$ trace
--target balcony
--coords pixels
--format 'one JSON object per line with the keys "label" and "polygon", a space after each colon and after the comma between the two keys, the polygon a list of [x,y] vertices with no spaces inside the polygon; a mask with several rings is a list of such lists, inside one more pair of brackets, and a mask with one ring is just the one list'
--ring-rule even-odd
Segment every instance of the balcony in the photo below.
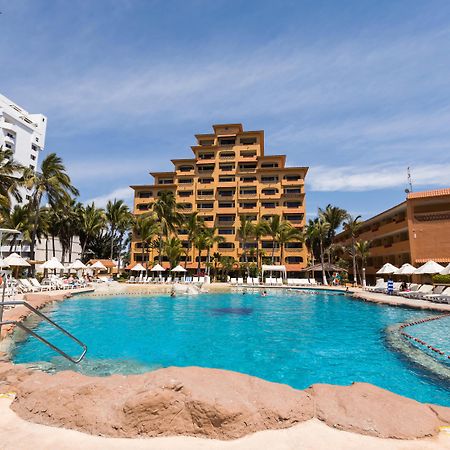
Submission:
{"label": "balcony", "polygon": [[377,247],[370,247],[370,257],[374,257],[390,255],[401,253],[409,253],[410,249],[409,240],[400,241],[389,244],[383,244]]}
{"label": "balcony", "polygon": [[0,128],[4,128],[3,129],[15,132],[17,131],[17,129],[16,125],[3,121],[1,122],[0,123]]}
{"label": "balcony", "polygon": [[282,186],[296,186],[303,185],[304,183],[304,179],[299,178],[298,180],[287,180],[283,178],[281,181],[282,181]]}

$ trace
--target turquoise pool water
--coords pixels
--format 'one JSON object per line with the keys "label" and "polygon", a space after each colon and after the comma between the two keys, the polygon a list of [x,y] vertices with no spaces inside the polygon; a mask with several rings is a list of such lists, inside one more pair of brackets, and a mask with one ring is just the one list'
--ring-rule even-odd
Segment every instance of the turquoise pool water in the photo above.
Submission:
{"label": "turquoise pool water", "polygon": [[[82,297],[70,299],[51,307],[50,316],[88,345],[87,359],[77,366],[68,363],[37,340],[30,338],[19,339],[12,351],[13,360],[18,363],[35,363],[50,370],[72,369],[91,374],[106,375],[112,373],[137,373],[161,367],[194,365],[234,370],[303,389],[314,383],[349,384],[354,381],[368,382],[420,401],[450,405],[450,389],[447,381],[422,370],[388,345],[386,337],[386,328],[394,324],[431,315],[429,312],[377,305],[354,300],[342,295],[269,292],[267,297],[249,293],[215,294],[204,294],[196,296],[145,296]],[[34,325],[37,331],[74,355],[80,350],[42,321]],[[429,323],[428,327],[442,326],[435,321]]]}

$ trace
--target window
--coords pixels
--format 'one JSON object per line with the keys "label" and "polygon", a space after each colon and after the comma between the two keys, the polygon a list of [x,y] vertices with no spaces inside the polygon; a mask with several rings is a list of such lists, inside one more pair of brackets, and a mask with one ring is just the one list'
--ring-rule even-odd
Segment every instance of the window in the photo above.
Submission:
{"label": "window", "polygon": [[214,153],[199,153],[198,158],[202,160],[209,159],[214,159]]}
{"label": "window", "polygon": [[160,179],[158,180],[158,184],[164,185],[165,184],[173,184],[173,179],[169,178],[165,178],[167,179]]}
{"label": "window", "polygon": [[221,159],[234,159],[235,157],[235,152],[229,152],[222,151],[219,155]]}
{"label": "window", "polygon": [[218,193],[220,196],[225,197],[233,197],[234,195],[234,190],[219,190]]}
{"label": "window", "polygon": [[286,263],[291,264],[298,264],[303,262],[303,258],[298,256],[290,256],[285,258]]}
{"label": "window", "polygon": [[278,176],[262,176],[261,178],[261,182],[266,183],[273,183],[278,182],[279,179]]}
{"label": "window", "polygon": [[240,244],[240,248],[249,249],[256,249],[257,245],[257,243],[255,242],[245,242],[247,243],[242,243]]}
{"label": "window", "polygon": [[[262,248],[265,249],[269,249],[273,248],[273,241],[262,241]],[[278,249],[279,247],[279,245],[276,241],[275,243],[275,249]]]}
{"label": "window", "polygon": [[178,195],[180,198],[184,198],[189,197],[193,194],[193,191],[178,191]]}
{"label": "window", "polygon": [[192,203],[180,203],[179,205],[179,209],[186,209],[184,210],[192,209]]}
{"label": "window", "polygon": [[38,147],[36,145],[32,144],[31,148],[32,146],[32,150],[37,151],[38,151]]}
{"label": "window", "polygon": [[252,176],[254,177],[240,177],[241,182],[248,183],[254,182],[256,181],[256,177]]}
{"label": "window", "polygon": [[303,247],[301,242],[288,242],[285,244],[285,248],[290,249],[302,249],[302,247]]}
{"label": "window", "polygon": [[14,135],[8,132],[7,135],[9,137],[13,139],[14,139]]}
{"label": "window", "polygon": [[297,181],[301,179],[301,176],[299,175],[285,175],[284,178],[284,180],[289,181]]}
{"label": "window", "polygon": [[256,202],[241,202],[240,205],[241,208],[247,209],[251,209],[256,207]]}
{"label": "window", "polygon": [[198,172],[200,173],[205,172],[209,172],[214,171],[215,165],[213,164],[207,164],[203,165],[199,165],[198,168]]}
{"label": "window", "polygon": [[235,218],[235,216],[233,215],[218,215],[218,221],[221,222],[234,222]]}
{"label": "window", "polygon": [[288,208],[298,208],[302,206],[302,203],[300,202],[290,201],[286,201],[288,202],[284,202],[284,206]]}
{"label": "window", "polygon": [[221,235],[234,235],[235,233],[235,232],[234,228],[219,228],[218,230],[218,234]]}
{"label": "window", "polygon": [[263,163],[261,164],[261,168],[278,168],[279,166],[279,164],[277,163],[273,163],[273,162],[271,163]]}
{"label": "window", "polygon": [[11,149],[12,149],[12,145],[11,144],[6,142],[5,145],[6,148]]}
{"label": "window", "polygon": [[257,163],[242,163],[240,164],[239,165],[239,170],[245,171],[252,170],[256,170],[257,165],[255,164]]}
{"label": "window", "polygon": [[227,164],[221,163],[219,166],[220,170],[225,171],[230,171],[234,170],[235,166],[234,164]]}
{"label": "window", "polygon": [[240,141],[241,145],[252,145],[257,143],[257,138],[255,137],[252,137],[248,138],[240,138]]}
{"label": "window", "polygon": [[139,211],[145,211],[151,209],[152,204],[139,204],[136,206]]}
{"label": "window", "polygon": [[292,221],[301,221],[303,218],[303,214],[287,214],[284,216],[285,220]]}
{"label": "window", "polygon": [[278,202],[262,202],[261,205],[264,208],[274,208],[278,206]]}
{"label": "window", "polygon": [[250,221],[255,221],[257,220],[257,216],[256,215],[246,214],[245,215],[241,215],[240,218],[241,221],[245,219],[245,220]]}
{"label": "window", "polygon": [[276,195],[278,193],[278,189],[263,189],[262,192],[263,195]]}
{"label": "window", "polygon": [[36,160],[36,156],[35,155],[31,155],[30,157],[32,161],[33,159],[33,161]]}
{"label": "window", "polygon": [[197,208],[200,209],[213,209],[214,205],[213,203],[197,203]]}
{"label": "window", "polygon": [[236,139],[234,138],[219,138],[219,145],[222,146],[226,146],[235,145]]}
{"label": "window", "polygon": [[188,230],[184,229],[179,229],[178,232],[179,235],[186,235],[188,234]]}
{"label": "window", "polygon": [[214,221],[214,216],[209,216],[209,215],[207,216],[198,216],[202,219],[204,220],[202,221],[209,222]]}
{"label": "window", "polygon": [[179,178],[178,180],[178,184],[191,184],[193,183],[193,179],[191,178]]}
{"label": "window", "polygon": [[198,196],[213,196],[214,194],[214,190],[198,190],[197,193]]}
{"label": "window", "polygon": [[29,200],[31,199],[31,196],[30,195],[26,195],[26,199]]}
{"label": "window", "polygon": [[193,170],[194,168],[194,167],[189,165],[185,165],[183,166],[179,166],[178,169],[180,172],[189,172]]}
{"label": "window", "polygon": [[199,145],[202,146],[210,146],[214,145],[214,140],[212,139],[210,140],[199,140]]}
{"label": "window", "polygon": [[30,164],[29,166],[33,171],[35,168],[36,167],[32,164]]}
{"label": "window", "polygon": [[284,189],[284,194],[286,195],[290,195],[301,194],[301,189],[299,188],[288,188]]}
{"label": "window", "polygon": [[243,151],[240,153],[241,157],[246,158],[251,158],[256,156],[256,152],[254,151],[249,152],[247,151]]}
{"label": "window", "polygon": [[240,195],[250,195],[250,196],[258,194],[256,188],[241,188],[240,191]]}
{"label": "window", "polygon": [[199,183],[204,184],[209,184],[213,183],[214,179],[212,178],[200,178],[199,181]]}
{"label": "window", "polygon": [[218,244],[218,248],[221,249],[234,249],[235,247],[234,243],[230,242],[222,242]]}
{"label": "window", "polygon": [[153,197],[153,192],[151,191],[142,191],[138,193],[138,198],[149,198]]}
{"label": "window", "polygon": [[233,202],[219,202],[219,208],[233,208],[235,207],[235,203]]}
{"label": "window", "polygon": [[219,182],[222,183],[229,182],[233,182],[235,181],[235,177],[233,176],[220,176],[219,178]]}

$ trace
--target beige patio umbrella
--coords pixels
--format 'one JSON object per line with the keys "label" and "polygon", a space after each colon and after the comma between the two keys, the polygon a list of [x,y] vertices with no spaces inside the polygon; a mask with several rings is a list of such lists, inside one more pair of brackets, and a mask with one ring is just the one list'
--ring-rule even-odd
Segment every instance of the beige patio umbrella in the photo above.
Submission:
{"label": "beige patio umbrella", "polygon": [[400,270],[397,267],[389,263],[385,263],[376,273],[377,274],[383,274],[381,275],[388,274],[393,274],[398,270]]}
{"label": "beige patio umbrella", "polygon": [[418,274],[423,275],[427,274],[431,275],[439,273],[444,270],[444,267],[434,261],[430,260],[418,268],[414,273],[414,274]]}
{"label": "beige patio umbrella", "polygon": [[45,262],[42,266],[43,269],[56,270],[64,270],[65,268],[63,264],[55,257],[52,257],[51,259]]}
{"label": "beige patio umbrella", "polygon": [[444,275],[450,275],[450,263],[440,272],[439,273],[439,274]]}
{"label": "beige patio umbrella", "polygon": [[29,267],[31,266],[26,260],[16,253],[13,253],[4,259],[4,264],[12,268],[16,268],[16,277],[20,267]]}
{"label": "beige patio umbrella", "polygon": [[97,261],[89,267],[93,268],[91,269],[103,270],[107,270],[107,269],[101,261]]}
{"label": "beige patio umbrella", "polygon": [[129,270],[134,271],[144,271],[146,270],[144,266],[142,264],[138,263]]}

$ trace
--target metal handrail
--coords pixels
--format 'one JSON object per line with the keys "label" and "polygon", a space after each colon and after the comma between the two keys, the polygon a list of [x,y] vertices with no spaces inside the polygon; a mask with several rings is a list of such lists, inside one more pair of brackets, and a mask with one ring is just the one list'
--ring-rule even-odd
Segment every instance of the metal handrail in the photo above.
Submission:
{"label": "metal handrail", "polygon": [[26,326],[21,321],[12,320],[0,321],[0,330],[3,325],[14,325],[19,327],[26,332],[42,342],[70,361],[76,364],[80,362],[84,357],[87,351],[87,346],[69,332],[56,323],[44,314],[25,301],[6,301],[0,302],[0,306],[10,306],[23,305],[59,330],[80,346],[83,350],[81,354],[78,358],[74,358],[69,355],[59,348]]}

